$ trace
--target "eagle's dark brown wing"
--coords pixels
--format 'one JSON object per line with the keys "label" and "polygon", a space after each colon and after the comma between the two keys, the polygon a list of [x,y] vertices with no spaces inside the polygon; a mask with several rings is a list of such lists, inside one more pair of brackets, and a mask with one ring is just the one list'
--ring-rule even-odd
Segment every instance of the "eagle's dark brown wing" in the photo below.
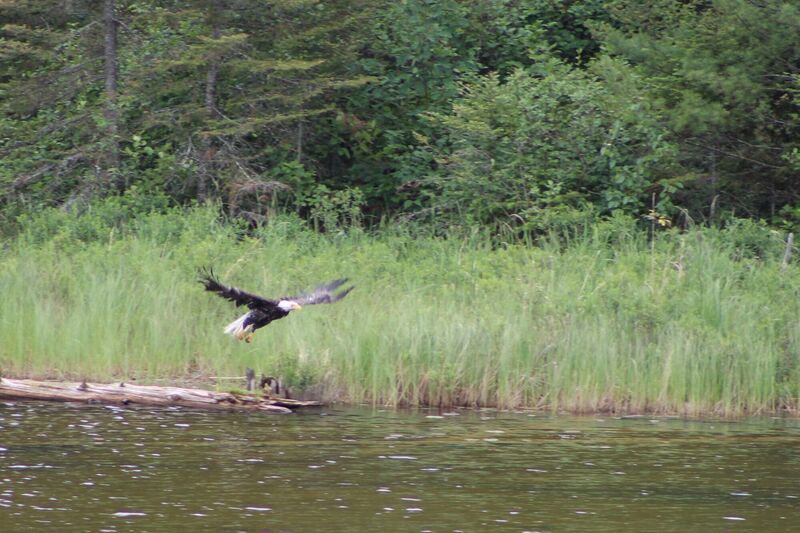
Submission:
{"label": "eagle's dark brown wing", "polygon": [[293,301],[301,305],[310,305],[326,303],[333,303],[338,301],[345,297],[354,287],[352,286],[338,293],[333,292],[347,281],[347,278],[337,280],[318,286],[313,291],[298,296],[286,297],[281,299]]}
{"label": "eagle's dark brown wing", "polygon": [[212,269],[202,269],[200,281],[204,286],[207,291],[213,292],[226,299],[233,302],[238,306],[244,305],[251,309],[260,309],[267,310],[277,307],[278,301],[261,297],[247,292],[238,288],[224,285],[217,280]]}

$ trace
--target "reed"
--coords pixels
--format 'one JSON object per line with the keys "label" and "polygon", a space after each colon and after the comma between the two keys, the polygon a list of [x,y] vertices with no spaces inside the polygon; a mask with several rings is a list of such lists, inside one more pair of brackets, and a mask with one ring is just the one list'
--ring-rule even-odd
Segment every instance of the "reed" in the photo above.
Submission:
{"label": "reed", "polygon": [[[532,246],[512,245],[495,246],[480,236],[451,238],[413,237],[391,226],[368,236],[357,228],[328,235],[313,233],[292,217],[277,217],[254,235],[218,220],[214,206],[147,216],[125,225],[80,222],[70,215],[43,213],[3,247],[0,257],[0,364],[5,375],[90,380],[201,380],[214,375],[241,375],[245,367],[281,376],[295,388],[313,387],[327,399],[395,405],[468,405],[541,408],[550,410],[744,414],[797,408],[800,395],[800,328],[798,302],[800,279],[796,265],[781,269],[782,237],[756,225],[662,233],[650,241],[627,221],[613,220],[576,235],[561,235]],[[196,280],[196,268],[212,264],[223,281],[266,295],[290,294],[329,279],[348,275],[358,288],[340,304],[307,308],[258,332],[250,345],[222,335],[222,327],[238,314],[230,304],[203,292]]]}

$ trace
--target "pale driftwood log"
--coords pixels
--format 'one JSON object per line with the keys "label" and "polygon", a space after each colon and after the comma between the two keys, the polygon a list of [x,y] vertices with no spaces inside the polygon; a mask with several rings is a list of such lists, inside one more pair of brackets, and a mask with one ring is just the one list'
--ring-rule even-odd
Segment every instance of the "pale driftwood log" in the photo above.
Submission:
{"label": "pale driftwood log", "polygon": [[319,406],[319,402],[294,400],[281,398],[262,398],[252,395],[210,391],[201,389],[134,385],[128,383],[106,384],[20,380],[1,378],[0,383],[0,398],[57,401],[73,401],[93,403],[110,403],[126,405],[177,405],[190,407],[232,409],[247,409],[275,413],[290,413],[292,408],[312,406]]}

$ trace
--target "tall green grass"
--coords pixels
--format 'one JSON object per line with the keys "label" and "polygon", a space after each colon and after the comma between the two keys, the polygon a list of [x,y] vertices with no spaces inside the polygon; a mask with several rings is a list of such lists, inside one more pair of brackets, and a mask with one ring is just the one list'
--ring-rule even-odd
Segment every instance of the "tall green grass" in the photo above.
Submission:
{"label": "tall green grass", "polygon": [[[412,236],[388,227],[370,236],[358,230],[322,235],[307,230],[295,219],[280,216],[252,235],[220,222],[213,206],[146,216],[123,227],[50,211],[26,221],[24,233],[6,241],[0,253],[0,364],[5,375],[88,380],[191,380],[242,374],[245,367],[282,377],[296,389],[309,387],[328,400],[404,405],[473,405],[579,411],[634,411],[735,414],[797,410],[800,397],[800,271],[793,265],[781,270],[782,236],[748,222],[731,228],[665,232],[652,241],[625,220],[611,220],[581,234],[546,240],[536,246],[494,245],[480,236],[444,239]],[[242,312],[204,291],[196,281],[196,268],[212,264],[223,281],[269,296],[295,293],[322,281],[348,275],[358,288],[342,302],[329,306],[310,306],[259,331],[250,345],[221,334],[224,325]]]}

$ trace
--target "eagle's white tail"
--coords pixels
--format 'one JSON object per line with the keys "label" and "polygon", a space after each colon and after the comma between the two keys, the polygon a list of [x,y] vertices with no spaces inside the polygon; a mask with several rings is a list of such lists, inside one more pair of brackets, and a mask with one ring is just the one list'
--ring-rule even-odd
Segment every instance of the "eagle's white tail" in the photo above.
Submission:
{"label": "eagle's white tail", "polygon": [[224,331],[225,333],[233,336],[241,340],[245,336],[252,331],[253,325],[248,325],[245,329],[244,323],[249,314],[250,313],[246,313],[234,321],[227,325]]}

